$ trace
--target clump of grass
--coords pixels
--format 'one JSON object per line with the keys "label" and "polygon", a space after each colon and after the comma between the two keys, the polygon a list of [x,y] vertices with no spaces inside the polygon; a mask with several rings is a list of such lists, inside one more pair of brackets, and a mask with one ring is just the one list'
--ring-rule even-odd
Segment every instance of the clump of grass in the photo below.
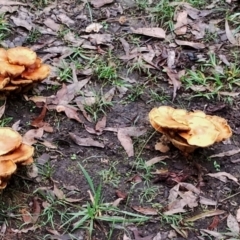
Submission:
{"label": "clump of grass", "polygon": [[30,31],[28,36],[26,40],[28,43],[33,43],[37,42],[37,41],[41,35],[41,33],[36,29],[34,29]]}
{"label": "clump of grass", "polygon": [[10,32],[9,25],[5,19],[5,16],[4,15],[0,15],[0,41],[4,40],[7,36],[9,32]]}
{"label": "clump of grass", "polygon": [[94,221],[101,221],[106,222],[110,224],[120,223],[124,224],[125,223],[141,223],[145,221],[149,220],[149,218],[141,215],[132,213],[127,211],[121,210],[109,203],[106,203],[103,201],[102,188],[101,182],[96,189],[93,182],[93,181],[89,174],[81,164],[78,164],[88,184],[90,189],[88,192],[90,199],[91,200],[84,205],[82,205],[78,212],[69,213],[70,218],[59,228],[62,228],[73,222],[73,230],[80,228],[85,228],[88,232],[91,240],[92,234],[94,230]]}

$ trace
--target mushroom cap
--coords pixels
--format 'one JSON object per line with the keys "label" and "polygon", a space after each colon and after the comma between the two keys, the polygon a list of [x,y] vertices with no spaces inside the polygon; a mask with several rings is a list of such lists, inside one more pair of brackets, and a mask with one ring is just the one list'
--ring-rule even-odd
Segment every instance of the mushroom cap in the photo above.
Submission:
{"label": "mushroom cap", "polygon": [[178,122],[174,120],[171,116],[175,109],[167,106],[160,106],[162,107],[152,109],[149,114],[149,119],[151,119],[150,123],[153,122],[154,122],[154,124],[163,128],[166,128],[180,130],[190,130],[190,128],[186,125]]}
{"label": "mushroom cap", "polygon": [[22,66],[11,64],[9,62],[0,60],[0,74],[4,76],[9,76],[16,77],[22,74],[25,69],[25,68],[26,67]]}
{"label": "mushroom cap", "polygon": [[174,110],[171,115],[172,118],[176,121],[185,125],[187,125],[187,118],[188,114],[187,110],[181,109],[174,109]]}
{"label": "mushroom cap", "polygon": [[1,180],[6,177],[9,176],[15,172],[17,168],[16,164],[13,161],[9,160],[2,160],[4,161],[0,161],[0,176]]}
{"label": "mushroom cap", "polygon": [[219,142],[227,139],[232,136],[232,131],[230,127],[225,119],[217,116],[213,116],[207,115],[206,118],[207,119],[211,121],[211,123],[213,123],[216,129],[219,133],[218,138],[217,136],[216,142]]}
{"label": "mushroom cap", "polygon": [[175,135],[173,131],[172,133],[170,132],[165,132],[165,134],[167,137],[171,142],[174,146],[184,153],[189,154],[187,153],[191,153],[197,148],[198,148],[197,146],[193,146],[188,144],[187,141],[176,134]]}
{"label": "mushroom cap", "polygon": [[9,84],[4,87],[5,88],[0,89],[0,91],[6,91],[6,92],[10,91],[14,91],[20,88],[19,87],[19,86],[14,85],[16,86],[12,85]]}
{"label": "mushroom cap", "polygon": [[27,79],[34,81],[40,81],[45,79],[50,73],[50,69],[49,65],[45,64],[42,64],[41,66],[33,71],[31,70],[27,70],[25,71],[21,74],[22,78]]}
{"label": "mushroom cap", "polygon": [[29,165],[33,163],[34,161],[33,162],[33,157],[30,157],[30,158],[22,162],[21,161],[21,165]]}
{"label": "mushroom cap", "polygon": [[0,183],[0,190],[5,189],[7,185],[7,180],[3,179],[5,180],[1,180]]}
{"label": "mushroom cap", "polygon": [[22,143],[18,148],[11,152],[4,155],[0,156],[0,161],[5,160],[12,160],[14,163],[18,163],[23,162],[27,160],[31,157],[33,156],[34,152],[34,147],[30,146],[26,144]]}
{"label": "mushroom cap", "polygon": [[188,126],[189,126],[191,130],[190,131],[182,132],[177,133],[183,138],[187,140],[188,144],[197,146],[202,147],[206,147],[211,145],[215,142],[218,137],[219,133],[215,128],[214,124],[211,123],[208,119],[196,116],[192,116],[188,121]]}
{"label": "mushroom cap", "polygon": [[12,128],[6,127],[0,127],[0,155],[3,155],[18,148],[20,146],[22,142],[22,138],[20,134],[16,131],[15,132]]}
{"label": "mushroom cap", "polygon": [[8,61],[7,55],[7,51],[3,48],[0,48],[0,61]]}
{"label": "mushroom cap", "polygon": [[2,89],[10,82],[10,78],[8,77],[6,77],[0,76],[0,89]]}
{"label": "mushroom cap", "polygon": [[32,50],[26,47],[20,47],[22,46],[13,48],[7,50],[7,55],[9,63],[14,64],[26,66],[29,66],[35,63],[37,57],[36,53]]}
{"label": "mushroom cap", "polygon": [[31,65],[27,67],[27,69],[28,71],[37,69],[37,68],[41,67],[42,63],[42,62],[41,58],[37,57],[35,62]]}
{"label": "mushroom cap", "polygon": [[13,79],[15,80],[11,80],[11,83],[14,85],[22,85],[31,84],[32,82],[32,80],[24,79]]}

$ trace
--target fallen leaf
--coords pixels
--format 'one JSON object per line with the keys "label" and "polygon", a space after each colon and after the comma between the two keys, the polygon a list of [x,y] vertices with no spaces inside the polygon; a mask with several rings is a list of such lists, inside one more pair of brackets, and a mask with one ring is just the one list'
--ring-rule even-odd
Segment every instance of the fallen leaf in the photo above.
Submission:
{"label": "fallen leaf", "polygon": [[123,46],[126,56],[129,56],[130,48],[129,43],[123,38],[121,38],[119,39]]}
{"label": "fallen leaf", "polygon": [[113,207],[118,207],[120,203],[123,199],[124,198],[119,198],[115,200],[112,204]]}
{"label": "fallen leaf", "polygon": [[120,128],[117,135],[118,139],[125,150],[128,156],[129,157],[130,157],[134,156],[134,152],[133,145],[131,137],[138,137],[146,133],[146,129],[145,129],[138,127],[127,127],[125,128]]}
{"label": "fallen leaf", "polygon": [[28,233],[30,231],[34,231],[40,227],[40,226],[35,225],[33,226],[28,228],[24,228],[20,230],[19,229],[15,229],[11,228],[11,231],[15,233],[21,234],[22,233]]}
{"label": "fallen leaf", "polygon": [[100,30],[103,26],[101,24],[97,23],[92,23],[86,27],[85,31],[89,33],[92,32],[99,32]]}
{"label": "fallen leaf", "polygon": [[117,191],[115,192],[118,198],[126,199],[128,195],[128,194],[119,190],[115,190]]}
{"label": "fallen leaf", "polygon": [[171,227],[179,234],[180,234],[183,238],[188,239],[188,232],[186,230],[182,229],[180,229],[182,228],[175,225],[176,224],[171,224]]}
{"label": "fallen leaf", "polygon": [[158,157],[155,157],[149,160],[144,164],[147,166],[151,166],[155,164],[168,158],[170,157],[168,156],[162,156]]}
{"label": "fallen leaf", "polygon": [[175,208],[164,212],[163,214],[168,216],[173,215],[179,213],[184,213],[187,211],[182,208],[180,206],[179,208]]}
{"label": "fallen leaf", "polygon": [[218,157],[231,156],[236,154],[240,152],[240,147],[239,149],[235,149],[224,152],[217,154],[211,155],[208,157],[213,158]]}
{"label": "fallen leaf", "polygon": [[237,178],[230,174],[225,172],[216,172],[218,173],[213,173],[205,174],[211,177],[213,177],[219,179],[221,181],[226,183],[227,182],[227,178],[235,182],[239,185],[238,180]]}
{"label": "fallen leaf", "polygon": [[225,27],[226,35],[230,43],[234,45],[238,45],[237,42],[237,41],[234,36],[230,29],[227,18],[225,21]]}
{"label": "fallen leaf", "polygon": [[131,31],[135,34],[139,34],[152,37],[158,38],[165,39],[165,35],[166,35],[164,30],[162,28],[158,28],[156,27],[154,28],[136,28],[138,29],[131,28]]}
{"label": "fallen leaf", "polygon": [[22,128],[20,126],[21,120],[16,121],[12,126],[12,129],[16,131],[18,131]]}
{"label": "fallen leaf", "polygon": [[81,119],[80,120],[79,116],[77,112],[77,110],[74,106],[73,108],[71,105],[62,106],[64,105],[57,105],[56,108],[57,112],[64,112],[69,119],[73,119],[79,122],[79,123],[83,123]]}
{"label": "fallen leaf", "polygon": [[133,206],[131,207],[136,211],[141,213],[145,215],[158,215],[158,211],[156,209],[148,207]]}
{"label": "fallen leaf", "polygon": [[97,135],[103,134],[102,133],[103,131],[106,126],[106,123],[107,119],[105,115],[101,120],[98,121],[95,127],[95,129],[97,133]]}
{"label": "fallen leaf", "polygon": [[35,163],[31,163],[33,164],[27,166],[27,176],[31,178],[37,178],[38,176],[38,168]]}
{"label": "fallen leaf", "polygon": [[219,216],[214,216],[212,223],[208,226],[209,231],[210,230],[213,230],[217,228],[220,222],[220,220]]}
{"label": "fallen leaf", "polygon": [[200,200],[199,201],[201,204],[208,205],[216,206],[217,205],[217,201],[210,199],[200,196]]}
{"label": "fallen leaf", "polygon": [[134,176],[128,179],[127,182],[131,182],[136,183],[142,182],[142,178],[138,175],[134,175]]}
{"label": "fallen leaf", "polygon": [[170,150],[169,146],[164,144],[165,143],[159,142],[158,141],[155,145],[155,150],[157,150],[163,153],[165,153],[169,151]]}
{"label": "fallen leaf", "polygon": [[20,210],[22,217],[24,223],[28,223],[27,224],[32,222],[32,218],[31,214],[26,210],[28,209],[23,208],[25,209],[22,209]]}
{"label": "fallen leaf", "polygon": [[225,239],[224,235],[216,231],[213,231],[205,229],[201,229],[201,231],[202,231],[209,234],[210,235],[214,237],[215,237],[216,240],[221,239]]}
{"label": "fallen leaf", "polygon": [[32,222],[33,224],[36,223],[40,215],[41,211],[41,209],[40,202],[39,202],[37,197],[35,197],[33,198],[32,213]]}
{"label": "fallen leaf", "polygon": [[196,215],[190,218],[185,219],[186,222],[193,222],[206,217],[208,217],[224,214],[225,212],[226,211],[215,209],[217,210],[212,210]]}
{"label": "fallen leaf", "polygon": [[58,32],[60,30],[61,26],[61,25],[56,23],[53,19],[48,17],[48,18],[45,19],[43,23],[48,27],[52,29],[53,31]]}
{"label": "fallen leaf", "polygon": [[166,67],[163,68],[165,69],[167,74],[170,79],[172,84],[173,84],[173,100],[174,100],[176,96],[177,90],[179,90],[181,86],[181,83],[180,78],[183,72],[179,72],[179,73],[174,70],[170,69]]}
{"label": "fallen leaf", "polygon": [[95,8],[99,8],[107,4],[109,4],[113,2],[113,0],[91,0],[90,2]]}
{"label": "fallen leaf", "polygon": [[239,207],[236,214],[236,218],[239,223],[240,221],[240,209]]}
{"label": "fallen leaf", "polygon": [[77,145],[82,146],[92,146],[102,148],[104,148],[104,144],[94,140],[91,138],[82,138],[73,133],[70,132],[69,134],[71,138]]}
{"label": "fallen leaf", "polygon": [[238,236],[240,231],[238,222],[236,218],[231,214],[229,214],[227,218],[227,225],[231,232],[236,236]]}
{"label": "fallen leaf", "polygon": [[38,139],[42,138],[44,130],[42,129],[44,128],[40,128],[36,129],[32,129],[26,132],[23,136],[23,143],[27,144],[28,145],[32,145],[36,143],[37,143],[37,139]]}
{"label": "fallen leaf", "polygon": [[186,10],[179,12],[177,18],[177,22],[174,27],[174,31],[176,35],[182,35],[186,34],[187,30],[187,25],[188,21],[187,18],[188,14]]}
{"label": "fallen leaf", "polygon": [[65,196],[62,190],[59,189],[56,185],[55,183],[54,185],[53,192],[58,199],[61,200],[65,198]]}
{"label": "fallen leaf", "polygon": [[0,0],[0,5],[10,6],[15,5],[28,6],[28,4],[23,3],[15,1],[5,0]]}
{"label": "fallen leaf", "polygon": [[[94,45],[107,44],[112,42],[112,35],[110,34],[106,34],[108,33],[102,34],[95,33],[93,34],[85,35],[81,35],[81,39],[82,38],[89,40],[90,40],[90,42]],[[83,48],[83,45],[82,46]]]}
{"label": "fallen leaf", "polygon": [[194,42],[193,42],[181,40],[175,39],[175,41],[178,45],[183,46],[187,46],[191,47],[195,49],[203,49],[207,47],[202,43]]}

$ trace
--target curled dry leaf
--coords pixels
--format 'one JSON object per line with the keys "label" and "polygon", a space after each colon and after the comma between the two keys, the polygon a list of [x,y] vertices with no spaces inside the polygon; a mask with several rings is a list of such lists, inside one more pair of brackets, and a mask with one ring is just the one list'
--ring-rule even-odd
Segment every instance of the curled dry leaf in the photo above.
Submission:
{"label": "curled dry leaf", "polygon": [[193,42],[181,40],[175,39],[175,41],[178,45],[183,46],[187,46],[191,47],[195,49],[204,49],[206,47],[203,43]]}
{"label": "curled dry leaf", "polygon": [[155,164],[168,158],[170,157],[168,156],[161,156],[159,157],[155,157],[149,160],[145,163],[146,165],[147,166],[151,166]]}
{"label": "curled dry leaf", "polygon": [[239,149],[235,149],[227,151],[217,154],[215,154],[208,157],[212,158],[221,157],[227,156],[231,156],[236,154],[240,152],[240,147]]}
{"label": "curled dry leaf", "polygon": [[142,207],[136,206],[132,206],[132,208],[136,211],[141,213],[145,215],[158,215],[158,211],[156,209],[148,207]]}
{"label": "curled dry leaf", "polygon": [[176,35],[184,35],[187,31],[187,22],[188,24],[187,15],[188,17],[187,11],[184,10],[184,11],[179,12],[177,18],[177,22],[174,27],[174,31]]}
{"label": "curled dry leaf", "polygon": [[225,213],[225,211],[217,209],[216,210],[212,210],[196,215],[190,218],[185,219],[186,222],[193,222],[206,217],[210,217],[223,214]]}
{"label": "curled dry leaf", "polygon": [[91,138],[82,138],[73,133],[70,132],[69,135],[71,138],[77,145],[82,146],[92,146],[102,148],[104,148],[104,144],[97,141]]}
{"label": "curled dry leaf", "polygon": [[98,121],[95,127],[95,129],[98,135],[102,134],[103,131],[106,126],[106,123],[107,119],[105,115],[101,120]]}
{"label": "curled dry leaf", "polygon": [[237,178],[230,174],[225,172],[219,172],[215,173],[211,173],[207,174],[208,176],[216,178],[220,180],[221,181],[226,183],[227,182],[227,178],[235,182],[239,185],[238,180]]}
{"label": "curled dry leaf", "polygon": [[125,150],[128,156],[129,157],[130,157],[134,156],[134,152],[133,145],[131,137],[138,137],[146,133],[146,129],[145,129],[138,127],[127,127],[125,128],[120,128],[117,135],[118,139]]}
{"label": "curled dry leaf", "polygon": [[234,36],[230,29],[227,18],[225,21],[225,29],[227,37],[230,43],[234,45],[237,45],[237,41]]}
{"label": "curled dry leaf", "polygon": [[85,31],[89,33],[92,32],[99,32],[99,31],[103,26],[101,24],[97,23],[92,23],[86,27]]}
{"label": "curled dry leaf", "polygon": [[131,31],[136,34],[139,34],[152,37],[158,38],[165,39],[166,33],[165,35],[165,31],[161,28],[157,28],[157,27],[155,28],[136,28],[138,29],[131,28]]}
{"label": "curled dry leaf", "polygon": [[28,145],[32,145],[36,143],[37,143],[37,139],[43,138],[42,137],[44,132],[43,128],[39,128],[37,129],[32,129],[25,133],[23,137],[23,143],[27,144]]}
{"label": "curled dry leaf", "polygon": [[91,0],[90,2],[95,8],[99,8],[107,4],[109,4],[113,2],[113,0]]}

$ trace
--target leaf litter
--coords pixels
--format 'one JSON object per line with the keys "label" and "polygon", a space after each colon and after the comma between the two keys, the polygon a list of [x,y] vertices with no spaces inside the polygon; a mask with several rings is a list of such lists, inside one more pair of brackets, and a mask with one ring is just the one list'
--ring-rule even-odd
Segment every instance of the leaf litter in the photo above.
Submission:
{"label": "leaf litter", "polygon": [[[215,1],[201,10],[196,9],[184,2],[174,2],[169,4],[173,6],[180,6],[175,19],[174,32],[177,36],[173,36],[173,47],[161,61],[159,60],[164,54],[157,44],[151,44],[152,38],[163,39],[168,38],[164,29],[156,27],[138,27],[130,24],[131,35],[143,35],[148,38],[147,42],[136,48],[132,48],[132,44],[126,41],[130,39],[126,36],[120,38],[125,55],[120,54],[119,59],[128,62],[129,66],[143,62],[143,68],[160,71],[165,68],[165,76],[169,77],[169,82],[173,87],[173,101],[177,97],[176,93],[182,85],[181,79],[182,73],[175,67],[179,64],[177,44],[184,49],[189,47],[200,52],[209,46],[202,41],[208,31],[221,34],[214,24],[206,24],[202,19],[212,13],[218,2]],[[63,84],[55,96],[34,96],[29,98],[42,108],[42,112],[31,121],[31,125],[38,129],[32,129],[25,134],[24,141],[31,145],[43,141],[44,132],[51,132],[56,130],[44,121],[47,111],[55,110],[59,112],[64,112],[69,119],[74,119],[90,133],[98,136],[111,129],[113,133],[117,133],[117,138],[129,157],[135,156],[133,138],[143,137],[148,128],[123,125],[111,127],[106,127],[108,118],[104,117],[98,120],[94,127],[90,127],[85,123],[85,119],[93,126],[91,118],[84,109],[83,99],[90,102],[96,100],[91,96],[80,99],[78,95],[87,84],[91,84],[93,71],[91,68],[86,76],[90,76],[81,83],[76,75],[76,69],[71,66],[73,82],[68,85]],[[71,32],[76,20],[66,11],[51,13],[52,9],[57,7],[53,4],[42,11],[47,17],[42,21],[48,29],[39,27],[40,33],[55,37],[62,24],[72,28],[65,36],[63,40],[75,46],[93,50],[104,55],[105,47],[113,48],[113,38],[109,32],[105,33],[103,25],[93,24],[85,24],[86,32],[98,32],[96,33],[78,36]],[[202,191],[194,185],[185,182],[187,175],[169,171],[160,175],[160,179],[166,177],[171,183],[175,182],[175,186],[170,189],[168,209],[165,213],[171,215],[187,211],[201,204],[216,206],[218,202],[204,197]],[[44,56],[46,61],[56,59],[55,67],[59,67],[60,60],[72,55],[72,49],[62,41],[51,40],[47,43],[36,44],[32,47],[49,54]],[[37,27],[39,23],[25,8],[19,6],[27,7],[27,4],[10,1],[0,1],[0,5],[11,6],[17,6],[17,13],[11,17],[15,29],[23,28],[28,32]],[[90,138],[81,133],[81,131],[70,132],[69,136],[75,143],[81,146],[93,146],[105,149],[105,144],[96,140],[99,137]],[[157,156],[144,163],[149,167],[171,157],[171,148],[165,148],[160,143],[155,149],[165,152],[169,151],[169,156]],[[91,0],[89,6],[95,8],[105,7],[109,17],[114,10],[110,7],[113,1],[97,1]],[[225,172],[207,174],[228,184],[227,178],[238,184],[238,179],[232,175]],[[237,222],[238,217],[228,214],[227,225],[233,235],[240,232]],[[184,220],[195,221],[199,219],[224,214],[222,210],[217,209]],[[234,45],[238,45],[236,37],[230,29],[227,19],[225,25],[225,34],[229,42]],[[111,102],[119,88],[119,86],[110,89],[103,97]],[[136,211],[146,214],[157,213],[156,209],[145,207],[135,207]],[[63,191],[54,185],[52,192],[61,200],[66,199]],[[227,152],[212,155],[211,158],[218,157],[231,156],[238,153],[238,149]],[[144,237],[138,231],[134,231],[134,239],[152,239],[152,235]],[[175,232],[186,238],[188,237],[187,232],[178,227],[174,226]],[[30,211],[23,209],[26,224],[31,222]],[[22,233],[37,230],[31,227],[20,230],[13,229],[13,232]],[[137,174],[132,178],[132,182],[139,183],[144,179]],[[229,96],[237,96],[238,93],[222,91],[218,94]],[[202,230],[218,237],[223,235],[214,231]],[[231,63],[227,59],[219,55],[221,59],[228,67]],[[122,199],[120,195],[115,204],[122,204]],[[214,69],[220,73],[224,70],[222,66]],[[153,240],[161,239],[161,234],[156,234]],[[5,104],[1,111],[2,117],[6,110]],[[130,22],[131,20],[120,22],[120,26]],[[54,80],[47,79],[46,84],[54,83]],[[51,143],[47,142],[46,146],[51,148]],[[192,34],[190,39],[184,34]],[[207,90],[212,91],[209,87],[202,86]],[[79,8],[86,5],[85,1]],[[61,233],[51,231],[57,235]],[[217,19],[216,24],[222,21]],[[11,46],[5,41],[6,46]],[[20,127],[16,123],[16,128]],[[10,7],[7,11],[11,12]]]}

